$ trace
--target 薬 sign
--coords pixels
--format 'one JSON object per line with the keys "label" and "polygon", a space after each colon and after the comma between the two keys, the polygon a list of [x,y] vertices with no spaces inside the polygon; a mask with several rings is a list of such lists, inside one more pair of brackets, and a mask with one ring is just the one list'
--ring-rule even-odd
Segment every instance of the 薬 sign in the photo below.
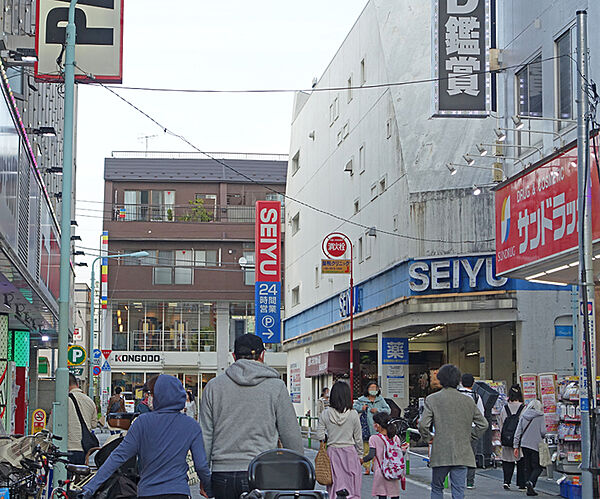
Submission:
{"label": "\u85ac sign", "polygon": [[409,345],[408,338],[388,338],[384,337],[382,340],[382,364],[403,364],[405,365],[409,364]]}

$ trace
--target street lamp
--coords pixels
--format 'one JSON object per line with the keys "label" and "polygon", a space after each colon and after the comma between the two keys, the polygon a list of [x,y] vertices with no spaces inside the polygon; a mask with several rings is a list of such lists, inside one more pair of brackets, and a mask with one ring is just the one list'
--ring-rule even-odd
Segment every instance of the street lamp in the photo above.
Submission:
{"label": "street lamp", "polygon": [[93,337],[95,326],[95,265],[97,261],[103,258],[120,258],[124,257],[139,258],[143,258],[149,256],[148,251],[140,251],[126,254],[119,254],[96,257],[93,261],[91,267],[91,305],[90,328],[88,339],[88,388],[89,396],[93,399],[94,395],[93,376],[93,367],[91,359],[91,356],[93,352]]}

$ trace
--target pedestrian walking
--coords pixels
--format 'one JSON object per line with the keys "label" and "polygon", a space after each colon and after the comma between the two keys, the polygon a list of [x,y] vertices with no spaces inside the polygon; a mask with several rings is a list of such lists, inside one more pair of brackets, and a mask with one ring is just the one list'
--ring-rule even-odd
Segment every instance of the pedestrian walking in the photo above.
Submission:
{"label": "pedestrian walking", "polygon": [[502,447],[502,454],[501,454],[504,479],[503,484],[504,490],[510,490],[514,469],[516,463],[516,485],[521,490],[525,490],[525,462],[520,451],[515,455],[514,448],[514,437],[521,414],[524,408],[522,391],[519,385],[515,384],[509,389],[508,396],[508,402],[501,411],[499,415],[499,423]]}
{"label": "pedestrian walking", "polygon": [[[374,426],[374,422],[373,418],[375,414],[382,412],[390,414],[391,410],[385,399],[381,395],[381,390],[376,382],[369,382],[365,388],[364,394],[355,401],[354,405],[354,409],[359,413],[363,430],[363,447],[364,455],[367,455],[369,451],[369,438],[377,433]],[[366,475],[370,474],[371,462],[366,462],[363,464]]]}
{"label": "pedestrian walking", "polygon": [[86,449],[84,447],[83,435],[90,432],[98,426],[97,413],[97,408],[93,400],[89,397],[79,388],[79,384],[77,379],[73,374],[69,374],[69,390],[68,413],[68,431],[67,448],[69,455],[69,461],[74,464],[85,464]]}
{"label": "pedestrian walking", "polygon": [[[469,373],[463,373],[461,380],[461,387],[459,387],[459,391],[472,398],[476,404],[479,411],[485,418],[483,403],[481,397],[473,391],[474,382],[475,380],[473,375]],[[476,467],[468,467],[467,472],[467,478],[466,483],[467,489],[473,489],[475,486]],[[475,457],[477,454],[477,448],[480,440],[471,440],[471,444]]]}
{"label": "pedestrian walking", "polygon": [[391,418],[389,414],[381,412],[374,415],[374,424],[377,434],[370,437],[369,444],[369,454],[363,458],[363,462],[373,460],[374,477],[373,478],[372,495],[378,497],[378,499],[398,499],[400,494],[400,485],[401,479],[389,479],[384,476],[383,469],[383,463],[391,459],[397,459],[399,465],[405,470],[404,454],[408,449],[408,443],[402,442],[397,434],[396,426],[390,422]]}
{"label": "pedestrian walking", "polygon": [[439,369],[437,377],[442,389],[426,398],[423,413],[419,422],[419,431],[423,439],[431,444],[430,463],[432,470],[431,499],[443,499],[444,478],[450,474],[452,494],[452,499],[463,499],[466,485],[467,467],[475,467],[475,459],[470,441],[479,439],[488,427],[488,423],[477,407],[473,399],[460,393],[457,388],[461,380],[460,370],[452,364],[446,364]]}
{"label": "pedestrian walking", "polygon": [[545,436],[546,430],[542,405],[539,400],[533,399],[527,406],[520,417],[514,437],[514,457],[518,460],[519,448],[522,452],[525,463],[525,468],[527,496],[537,496],[535,489],[538,479],[543,469],[540,465],[539,460],[539,444]]}
{"label": "pedestrian walking", "polygon": [[108,405],[107,414],[112,413],[121,413],[126,411],[124,400],[121,395],[122,391],[121,387],[118,386],[114,388],[112,397],[109,400]]}
{"label": "pedestrian walking", "polygon": [[91,497],[108,478],[123,464],[133,457],[138,455],[138,469],[140,477],[137,490],[138,498],[187,499],[190,495],[187,475],[189,467],[186,459],[189,451],[191,451],[195,469],[201,483],[201,488],[208,497],[212,497],[211,476],[205,453],[201,428],[196,422],[181,413],[186,401],[185,391],[180,381],[172,375],[159,375],[149,380],[148,385],[152,399],[153,411],[142,415],[135,419],[122,442],[110,455],[91,480],[83,488],[84,499]]}
{"label": "pedestrian walking", "polygon": [[145,385],[143,388],[143,397],[138,403],[136,407],[136,412],[143,414],[151,411],[152,409],[150,406],[150,390]]}
{"label": "pedestrian walking", "polygon": [[317,410],[317,417],[319,417],[326,408],[329,407],[329,388],[325,386],[322,390],[320,398],[318,399]]}
{"label": "pedestrian walking", "polygon": [[343,381],[338,381],[332,387],[330,397],[330,405],[320,416],[317,431],[317,439],[327,442],[327,451],[331,464],[333,483],[327,487],[329,497],[336,497],[337,491],[347,489],[349,499],[361,497],[362,475],[360,459],[363,453],[361,424],[357,412],[353,410],[349,384]]}
{"label": "pedestrian walking", "polygon": [[208,461],[212,467],[213,492],[216,499],[238,499],[243,492],[248,492],[248,466],[252,459],[265,451],[277,448],[279,439],[284,448],[303,453],[302,436],[288,390],[277,371],[264,364],[265,349],[262,340],[254,334],[245,334],[235,340],[233,356],[235,361],[224,373],[209,381],[204,389],[200,405],[200,418]]}
{"label": "pedestrian walking", "polygon": [[191,417],[195,419],[197,418],[196,404],[194,396],[192,390],[186,390],[186,403],[184,409],[184,413]]}

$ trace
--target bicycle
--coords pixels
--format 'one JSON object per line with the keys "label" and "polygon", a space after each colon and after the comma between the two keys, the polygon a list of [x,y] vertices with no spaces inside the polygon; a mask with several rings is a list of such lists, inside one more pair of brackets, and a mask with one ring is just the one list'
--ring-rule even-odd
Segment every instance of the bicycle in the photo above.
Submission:
{"label": "bicycle", "polygon": [[[61,498],[66,499],[76,499],[80,493],[79,489],[75,491],[71,490],[71,485],[78,480],[71,478],[67,478],[69,479],[57,481],[59,486],[52,491],[51,499],[57,499]],[[83,465],[67,464],[66,467],[67,472],[77,478],[80,478],[89,475],[91,471],[89,466]]]}

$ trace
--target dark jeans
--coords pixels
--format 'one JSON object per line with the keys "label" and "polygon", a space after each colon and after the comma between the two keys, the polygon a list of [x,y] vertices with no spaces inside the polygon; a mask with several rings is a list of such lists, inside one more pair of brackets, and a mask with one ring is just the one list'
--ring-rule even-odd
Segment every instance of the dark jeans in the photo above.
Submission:
{"label": "dark jeans", "polygon": [[526,481],[530,481],[533,485],[535,487],[538,478],[543,470],[539,463],[539,454],[537,451],[527,448],[522,448],[523,456],[523,460],[525,461],[526,477]]}
{"label": "dark jeans", "polygon": [[233,472],[212,472],[212,486],[215,499],[238,499],[243,492],[249,492],[248,475],[248,471],[237,471]]}
{"label": "dark jeans", "polygon": [[516,464],[517,471],[516,476],[516,483],[517,487],[525,487],[526,476],[525,463],[525,459],[523,458],[516,462],[518,463],[503,461],[502,464],[504,479],[503,483],[511,485],[511,483],[514,471],[515,465]]}
{"label": "dark jeans", "polygon": [[[379,494],[378,499],[387,499],[387,496],[384,496],[380,495]],[[392,499],[399,499],[399,496],[394,496],[392,497],[390,498]]]}
{"label": "dark jeans", "polygon": [[[476,467],[474,468],[469,468],[471,467],[467,468],[467,481],[466,479],[467,486],[474,486],[475,477],[476,473]],[[471,440],[471,445],[475,458],[477,454],[477,448],[479,440]]]}
{"label": "dark jeans", "polygon": [[69,451],[68,454],[69,454],[68,459],[71,464],[81,465],[85,464],[85,453],[82,451]]}

